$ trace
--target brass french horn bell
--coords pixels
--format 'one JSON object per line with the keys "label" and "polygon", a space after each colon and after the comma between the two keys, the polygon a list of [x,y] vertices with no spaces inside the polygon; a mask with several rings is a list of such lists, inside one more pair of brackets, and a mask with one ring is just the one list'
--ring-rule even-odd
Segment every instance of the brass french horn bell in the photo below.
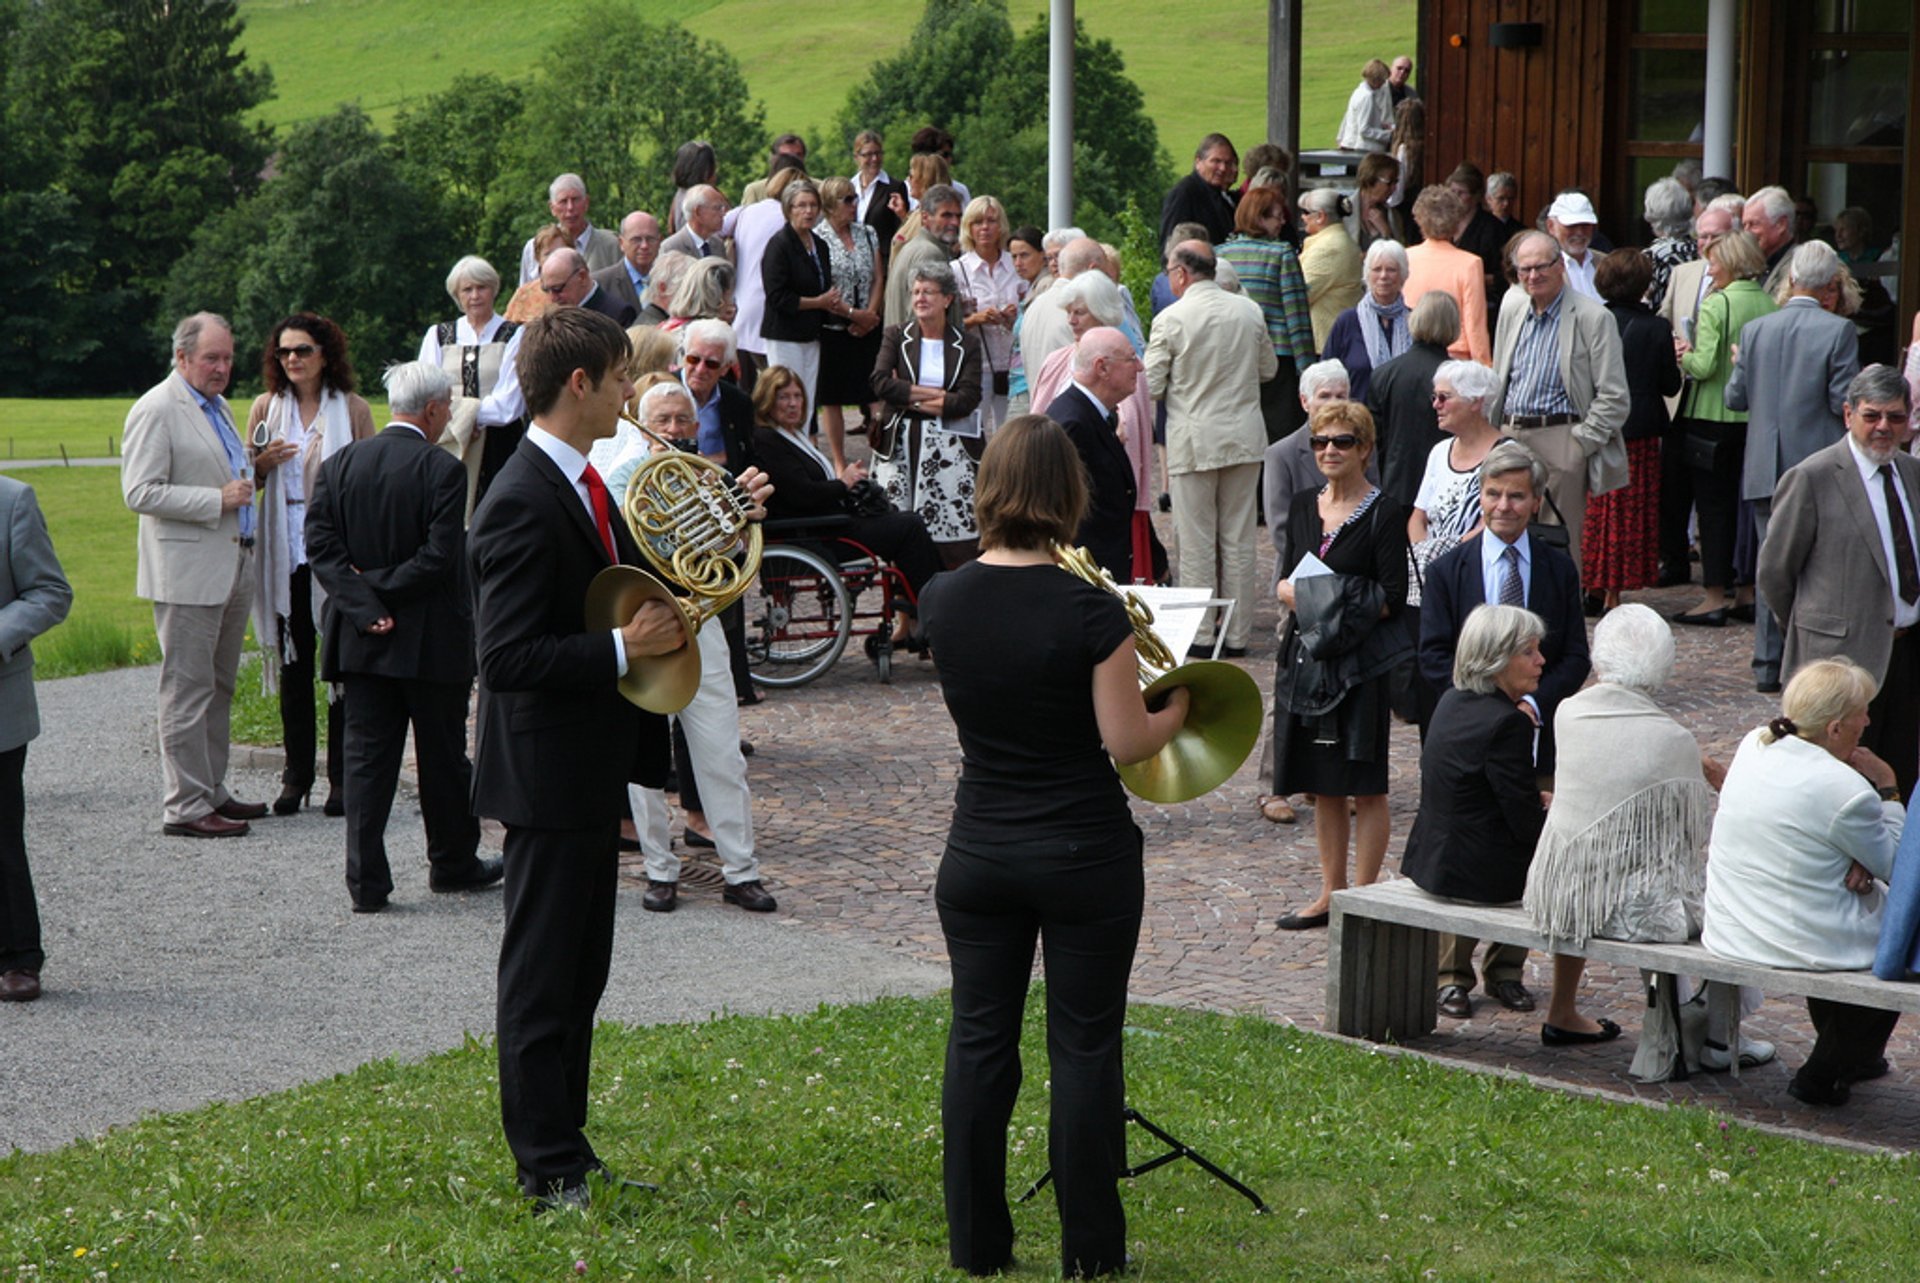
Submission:
{"label": "brass french horn bell", "polygon": [[1074,575],[1121,598],[1133,629],[1143,698],[1151,705],[1159,695],[1179,686],[1189,690],[1190,708],[1182,727],[1158,754],[1140,763],[1115,765],[1125,788],[1146,801],[1165,804],[1193,800],[1220,786],[1238,770],[1258,742],[1264,706],[1257,684],[1245,670],[1227,662],[1207,660],[1179,664],[1152,626],[1153,611],[1138,594],[1119,588],[1085,548],[1055,547],[1055,562]]}
{"label": "brass french horn bell", "polygon": [[[760,524],[749,519],[749,501],[724,467],[702,456],[682,451],[624,413],[620,416],[661,449],[636,467],[624,491],[619,511],[654,575],[634,566],[614,565],[600,572],[590,584],[583,609],[587,628],[622,628],[647,600],[667,601],[680,614],[689,642],[678,651],[633,662],[619,682],[620,694],[641,708],[661,714],[675,713],[689,705],[700,684],[700,657],[694,640],[703,624],[746,594],[758,572],[763,540]],[[667,584],[681,587],[689,596],[677,596]]]}

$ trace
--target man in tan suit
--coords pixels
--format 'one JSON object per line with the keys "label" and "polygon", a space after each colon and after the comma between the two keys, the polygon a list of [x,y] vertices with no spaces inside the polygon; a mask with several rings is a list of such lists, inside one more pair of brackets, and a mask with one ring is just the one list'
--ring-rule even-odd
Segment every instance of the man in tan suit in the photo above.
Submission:
{"label": "man in tan suit", "polygon": [[[1206,241],[1193,240],[1177,243],[1167,258],[1168,280],[1177,300],[1156,317],[1145,360],[1150,395],[1165,402],[1167,462],[1178,549],[1178,581],[1182,587],[1203,587],[1236,603],[1226,626],[1223,655],[1244,656],[1250,638],[1258,590],[1256,565],[1258,479],[1267,436],[1260,408],[1260,387],[1279,367],[1261,308],[1251,299],[1224,291],[1215,282],[1216,255]],[[1202,624],[1190,653],[1213,654],[1211,617]]]}
{"label": "man in tan suit", "polygon": [[158,721],[165,785],[163,831],[171,835],[205,838],[241,836],[268,808],[235,800],[226,789],[231,703],[252,594],[254,529],[253,486],[246,452],[222,393],[232,373],[233,338],[225,319],[203,312],[180,321],[173,338],[175,371],[136,402],[125,423],[122,495],[139,519],[136,595],[154,602],[155,625],[162,652]]}

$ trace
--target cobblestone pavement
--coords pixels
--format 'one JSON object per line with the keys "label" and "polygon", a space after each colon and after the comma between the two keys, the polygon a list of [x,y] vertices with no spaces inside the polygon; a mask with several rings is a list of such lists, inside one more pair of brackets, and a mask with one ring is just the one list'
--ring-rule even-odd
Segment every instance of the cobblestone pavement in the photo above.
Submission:
{"label": "cobblestone pavement", "polygon": [[[751,762],[757,843],[769,884],[794,922],[815,930],[846,933],[938,962],[945,954],[931,894],[958,766],[957,748],[932,664],[907,657],[883,686],[856,640],[833,672],[797,691],[768,691],[762,703],[742,710],[742,731],[758,748]],[[1310,809],[1294,827],[1267,823],[1255,803],[1263,790],[1256,755],[1226,786],[1188,804],[1162,807],[1135,802],[1136,816],[1146,834],[1148,905],[1131,986],[1137,1000],[1254,1014],[1324,1029],[1325,932],[1278,932],[1275,919],[1314,896],[1319,882]],[[1811,1047],[1811,1028],[1799,1000],[1770,998],[1744,1028],[1779,1045],[1779,1060],[1740,1076],[1697,1076],[1688,1082],[1640,1086],[1627,1075],[1639,1026],[1639,973],[1595,965],[1588,972],[1580,1007],[1591,1015],[1614,1015],[1627,1031],[1617,1043],[1598,1048],[1548,1049],[1538,1039],[1541,1016],[1508,1013],[1476,993],[1475,1016],[1408,1044],[1419,1052],[1482,1068],[1515,1070],[1554,1085],[1654,1102],[1690,1104],[1824,1138],[1909,1150],[1920,1147],[1920,1053],[1913,1020],[1902,1023],[1889,1049],[1893,1074],[1858,1088],[1846,1109],[1815,1111],[1789,1098],[1785,1083]],[[1716,755],[1729,759],[1743,734],[1767,716],[1772,699],[1754,693],[1749,666],[1752,629],[1738,625],[1721,630],[1678,628],[1679,668],[1662,701]],[[1419,798],[1417,738],[1411,727],[1396,726],[1392,754],[1390,876],[1394,874]],[[1270,693],[1275,648],[1271,605],[1259,611],[1249,670]],[[1667,614],[1693,603],[1695,591],[1680,588],[1629,595]],[[1536,955],[1526,978],[1544,1010],[1551,969]],[[707,871],[713,884],[718,872],[706,861],[691,865],[690,878]],[[1262,584],[1272,567],[1263,532]]]}

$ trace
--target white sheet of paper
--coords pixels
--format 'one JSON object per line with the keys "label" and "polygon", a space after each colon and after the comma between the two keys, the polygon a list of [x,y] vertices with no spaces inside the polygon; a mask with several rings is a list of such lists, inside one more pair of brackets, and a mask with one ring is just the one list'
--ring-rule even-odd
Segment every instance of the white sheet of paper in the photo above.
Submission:
{"label": "white sheet of paper", "polygon": [[1297,580],[1322,576],[1334,573],[1317,555],[1310,551],[1305,553],[1297,564],[1291,576],[1292,580]]}
{"label": "white sheet of paper", "polygon": [[[1154,613],[1153,629],[1178,662],[1183,661],[1187,650],[1194,642],[1205,614],[1205,608],[1217,603],[1207,589],[1134,585],[1122,591],[1137,593]],[[1224,614],[1216,633],[1224,636],[1225,620]]]}

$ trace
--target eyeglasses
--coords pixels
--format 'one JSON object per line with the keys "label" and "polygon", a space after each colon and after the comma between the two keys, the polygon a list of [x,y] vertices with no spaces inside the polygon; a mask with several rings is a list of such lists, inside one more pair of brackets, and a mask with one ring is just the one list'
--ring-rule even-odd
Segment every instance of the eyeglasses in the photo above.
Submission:
{"label": "eyeglasses", "polygon": [[852,194],[846,194],[841,197],[839,203],[844,204],[857,204],[859,198]]}
{"label": "eyeglasses", "polygon": [[1457,398],[1455,394],[1446,392],[1436,391],[1431,394],[1431,403],[1436,406],[1442,406]]}
{"label": "eyeglasses", "polygon": [[306,359],[315,355],[320,350],[313,344],[298,344],[291,346],[281,346],[276,349],[276,354],[279,359],[283,360],[294,357]]}
{"label": "eyeglasses", "polygon": [[1544,263],[1534,264],[1527,264],[1515,263],[1515,273],[1522,277],[1549,273],[1559,265],[1558,259]]}
{"label": "eyeglasses", "polygon": [[711,357],[700,356],[689,353],[683,359],[684,364],[689,367],[696,366],[715,371],[723,369],[727,363],[723,360]]}
{"label": "eyeglasses", "polygon": [[1321,452],[1331,447],[1344,451],[1352,451],[1360,442],[1358,436],[1351,434],[1340,434],[1333,436],[1309,436],[1309,443],[1315,453]]}
{"label": "eyeglasses", "polygon": [[583,269],[569,277],[558,285],[548,285],[543,283],[541,287],[542,291],[551,296],[558,296],[567,290],[575,276],[586,274]]}
{"label": "eyeglasses", "polygon": [[1868,427],[1876,426],[1884,422],[1892,427],[1898,428],[1908,424],[1911,416],[1907,413],[1886,412],[1870,409],[1855,410],[1855,416]]}

